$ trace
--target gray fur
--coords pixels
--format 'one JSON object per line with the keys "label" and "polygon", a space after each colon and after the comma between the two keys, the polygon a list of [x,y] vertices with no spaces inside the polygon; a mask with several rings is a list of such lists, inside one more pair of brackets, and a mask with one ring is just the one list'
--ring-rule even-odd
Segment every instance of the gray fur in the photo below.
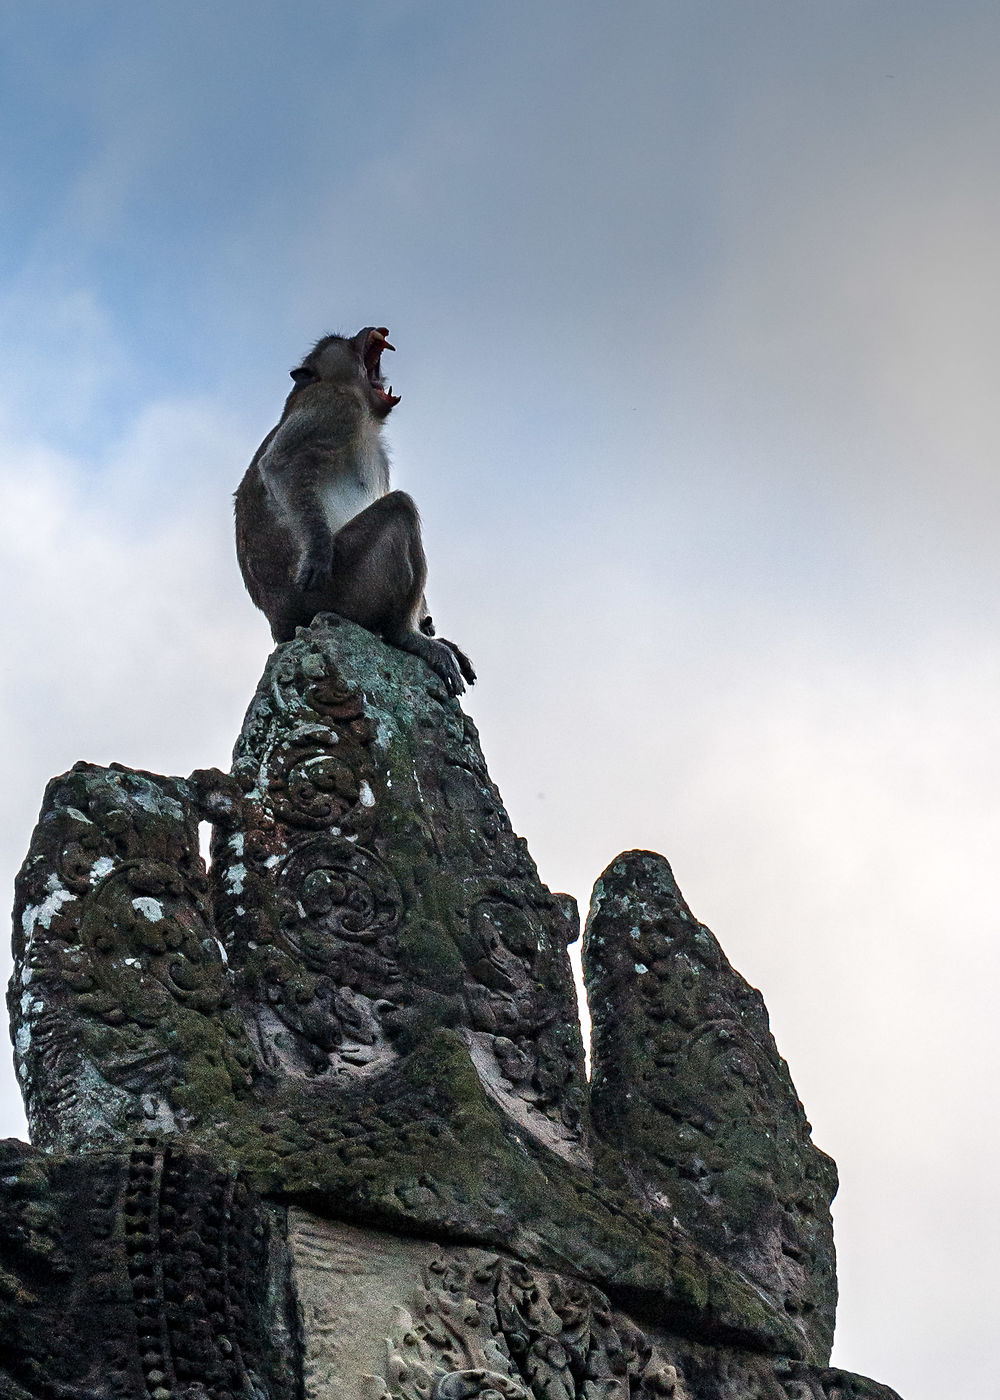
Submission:
{"label": "gray fur", "polygon": [[409,494],[390,490],[389,462],[381,437],[382,423],[399,400],[383,385],[379,356],[388,346],[386,328],[367,327],[353,337],[325,336],[292,374],[295,383],[279,422],[263,441],[236,493],[236,540],[238,561],[251,599],[267,615],[275,641],[288,641],[319,612],[330,611],[356,622],[398,647],[422,657],[455,696],[476,678],[471,664],[457,645],[434,636],[424,602],[426,567],[417,508]]}

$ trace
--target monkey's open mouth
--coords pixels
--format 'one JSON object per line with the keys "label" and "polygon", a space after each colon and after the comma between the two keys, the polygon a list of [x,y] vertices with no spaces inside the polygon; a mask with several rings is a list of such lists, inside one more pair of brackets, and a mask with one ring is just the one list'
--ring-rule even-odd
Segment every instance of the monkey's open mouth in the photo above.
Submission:
{"label": "monkey's open mouth", "polygon": [[387,391],[384,386],[380,363],[382,351],[396,349],[387,340],[388,332],[387,328],[374,328],[369,332],[363,354],[363,360],[369,383],[375,392],[389,409],[400,401],[399,396],[393,396],[391,384]]}

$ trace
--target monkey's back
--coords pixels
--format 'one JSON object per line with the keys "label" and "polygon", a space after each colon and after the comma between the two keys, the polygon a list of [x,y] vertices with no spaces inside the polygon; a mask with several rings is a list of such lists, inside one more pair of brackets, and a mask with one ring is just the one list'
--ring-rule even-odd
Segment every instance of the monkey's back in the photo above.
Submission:
{"label": "monkey's back", "polygon": [[237,558],[246,587],[252,600],[271,620],[280,596],[287,592],[297,557],[297,550],[292,535],[275,513],[268,499],[268,493],[255,459],[240,484],[235,495],[235,522]]}

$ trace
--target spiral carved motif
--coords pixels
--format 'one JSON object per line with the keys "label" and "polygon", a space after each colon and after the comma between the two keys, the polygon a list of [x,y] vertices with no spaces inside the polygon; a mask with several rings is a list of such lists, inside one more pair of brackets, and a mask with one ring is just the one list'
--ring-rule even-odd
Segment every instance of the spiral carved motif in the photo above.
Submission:
{"label": "spiral carved motif", "polygon": [[296,826],[317,829],[354,824],[356,818],[364,812],[370,788],[354,766],[334,750],[312,744],[307,747],[293,746],[277,760],[268,784],[271,807],[277,819]]}
{"label": "spiral carved motif", "polygon": [[396,933],[401,909],[401,896],[396,882],[377,857],[348,841],[319,837],[297,848],[284,865],[280,879],[283,934],[289,945],[313,972],[327,971],[335,955],[347,945],[373,945]]}

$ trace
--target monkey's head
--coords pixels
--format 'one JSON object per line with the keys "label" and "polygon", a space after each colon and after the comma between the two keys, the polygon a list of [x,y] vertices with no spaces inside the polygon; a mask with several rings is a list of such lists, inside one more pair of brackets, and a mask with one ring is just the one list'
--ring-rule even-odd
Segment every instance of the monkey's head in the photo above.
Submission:
{"label": "monkey's head", "polygon": [[395,349],[387,340],[388,330],[384,327],[366,327],[351,338],[335,335],[323,337],[299,366],[290,372],[296,386],[292,393],[321,381],[329,384],[356,385],[362,388],[372,414],[382,420],[401,399],[393,395],[391,385],[386,391],[380,365],[382,351]]}

